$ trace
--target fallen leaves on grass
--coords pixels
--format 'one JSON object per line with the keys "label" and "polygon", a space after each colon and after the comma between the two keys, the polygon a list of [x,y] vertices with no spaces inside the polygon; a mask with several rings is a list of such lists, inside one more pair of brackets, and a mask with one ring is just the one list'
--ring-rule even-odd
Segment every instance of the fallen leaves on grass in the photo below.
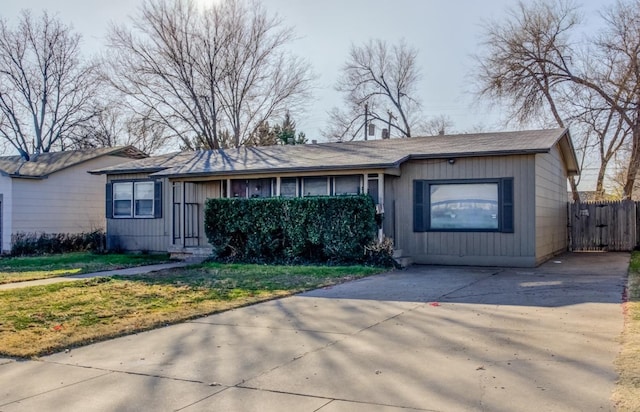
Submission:
{"label": "fallen leaves on grass", "polygon": [[623,333],[621,338],[622,348],[616,360],[617,369],[619,373],[619,378],[613,396],[618,411],[623,412],[640,411],[640,252],[633,252],[630,266],[627,293],[628,301],[623,303],[623,307],[625,319]]}

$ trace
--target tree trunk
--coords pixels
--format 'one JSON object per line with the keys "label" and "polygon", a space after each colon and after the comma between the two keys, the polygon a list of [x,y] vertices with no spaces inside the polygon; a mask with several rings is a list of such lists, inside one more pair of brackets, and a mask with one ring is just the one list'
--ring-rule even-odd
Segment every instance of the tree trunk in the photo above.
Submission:
{"label": "tree trunk", "polygon": [[576,184],[575,176],[571,176],[570,175],[569,180],[572,196],[572,198],[575,203],[580,203],[581,201],[577,187],[577,182]]}
{"label": "tree trunk", "polygon": [[595,196],[597,197],[594,199],[599,201],[604,200],[605,195],[604,184],[604,180],[606,172],[607,164],[602,160],[598,172],[596,183],[596,191]]}

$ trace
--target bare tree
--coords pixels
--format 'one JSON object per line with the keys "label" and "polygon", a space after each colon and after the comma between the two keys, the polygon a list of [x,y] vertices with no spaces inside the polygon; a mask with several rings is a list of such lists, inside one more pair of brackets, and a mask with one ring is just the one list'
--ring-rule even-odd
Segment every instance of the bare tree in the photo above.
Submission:
{"label": "bare tree", "polygon": [[243,145],[256,129],[270,118],[284,115],[286,107],[299,108],[308,97],[311,84],[310,65],[298,58],[286,53],[285,47],[292,39],[292,30],[284,27],[280,18],[269,15],[259,3],[240,0],[223,0],[201,10],[190,0],[149,0],[142,5],[139,15],[132,19],[132,27],[113,27],[110,36],[110,53],[108,59],[112,84],[121,92],[127,94],[134,109],[144,114],[151,113],[150,119],[165,126],[172,136],[178,137],[186,148],[215,148]]}
{"label": "bare tree", "polygon": [[0,136],[27,160],[32,155],[62,147],[64,142],[72,133],[95,115],[92,99],[98,85],[94,65],[83,62],[80,58],[79,44],[80,36],[73,33],[71,28],[46,12],[36,19],[27,11],[23,11],[15,27],[10,27],[6,19],[0,20]]}
{"label": "bare tree", "polygon": [[[478,94],[483,97],[505,101],[509,119],[522,124],[540,117],[547,118],[551,115],[551,121],[560,127],[566,127],[565,117],[562,112],[562,104],[566,99],[568,84],[565,79],[558,79],[553,75],[559,67],[568,68],[567,58],[573,54],[569,44],[568,34],[579,22],[577,11],[571,3],[563,1],[548,3],[536,1],[527,4],[520,2],[516,9],[510,10],[509,17],[506,21],[489,23],[486,27],[485,54],[477,58],[479,67],[478,76],[480,87]],[[574,201],[580,201],[577,186],[577,181],[570,177],[570,184]]]}
{"label": "bare tree", "polygon": [[420,122],[418,127],[419,133],[424,134],[431,136],[439,135],[443,135],[448,132],[451,133],[453,126],[453,122],[449,116],[443,115],[439,115],[431,118],[423,122]]}
{"label": "bare tree", "polygon": [[119,106],[115,101],[105,103],[98,114],[76,131],[69,142],[68,148],[79,149],[122,146],[132,145],[149,155],[167,150],[170,146],[164,125],[150,119],[149,115],[133,113],[126,107]]}
{"label": "bare tree", "polygon": [[336,89],[343,93],[346,109],[334,108],[330,114],[329,126],[324,133],[327,137],[340,140],[354,140],[368,121],[377,121],[390,126],[389,133],[411,138],[413,126],[420,109],[420,104],[415,95],[420,76],[420,72],[417,63],[417,50],[411,47],[404,41],[391,45],[382,40],[372,40],[361,46],[352,45]]}
{"label": "bare tree", "polygon": [[[626,183],[623,192],[624,198],[631,198],[634,183],[640,164],[640,97],[640,0],[621,0],[604,14],[606,29],[597,39],[591,40],[589,48],[582,52],[572,47],[571,36],[580,20],[577,10],[570,2],[559,0],[543,2],[521,3],[506,22],[488,26],[485,56],[479,58],[481,95],[506,100],[512,109],[511,117],[519,121],[525,121],[548,112],[558,125],[564,128],[568,121],[579,121],[588,125],[599,142],[599,160],[605,170],[614,152],[631,145]],[[589,94],[593,105],[580,106],[580,95]],[[574,198],[578,201],[576,183],[571,181]]]}
{"label": "bare tree", "polygon": [[627,167],[626,180],[623,190],[623,199],[631,199],[637,176],[640,169],[640,0],[619,0],[616,5],[608,9],[603,15],[607,27],[597,40],[595,44],[597,51],[595,61],[601,62],[592,76],[586,76],[578,77],[571,72],[564,74],[574,81],[590,89],[601,97],[604,102],[618,115],[624,124],[625,133],[629,136],[629,140],[626,144],[629,150],[629,162]]}
{"label": "bare tree", "polygon": [[[613,166],[619,167],[619,156],[628,142],[631,133],[628,126],[619,115],[618,111],[608,105],[592,90],[583,88],[580,92],[574,93],[574,98],[571,103],[574,110],[572,117],[574,119],[573,128],[578,129],[585,140],[583,147],[583,156],[595,151],[599,164],[596,179],[595,200],[603,200],[607,198],[605,190],[605,182],[607,175],[607,171],[612,161],[616,161]],[[622,175],[618,174],[618,179]]]}

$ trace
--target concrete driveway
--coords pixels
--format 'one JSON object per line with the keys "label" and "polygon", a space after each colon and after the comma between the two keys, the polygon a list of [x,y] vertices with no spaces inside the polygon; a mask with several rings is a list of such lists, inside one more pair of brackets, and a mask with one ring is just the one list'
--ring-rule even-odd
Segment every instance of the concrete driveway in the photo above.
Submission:
{"label": "concrete driveway", "polygon": [[340,411],[597,411],[614,410],[609,398],[617,377],[612,363],[619,349],[618,341],[623,325],[621,302],[629,254],[566,254],[535,269],[507,269],[419,266],[232,311],[136,335],[116,339],[31,361],[0,360],[0,411],[307,411],[335,412]]}

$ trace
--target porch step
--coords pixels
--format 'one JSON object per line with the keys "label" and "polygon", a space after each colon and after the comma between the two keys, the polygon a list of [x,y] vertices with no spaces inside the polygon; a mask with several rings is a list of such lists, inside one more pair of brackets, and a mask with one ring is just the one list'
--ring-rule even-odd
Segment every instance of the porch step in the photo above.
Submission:
{"label": "porch step", "polygon": [[413,261],[412,257],[408,256],[404,256],[400,257],[394,257],[394,259],[399,266],[403,268],[405,268],[412,265]]}
{"label": "porch step", "polygon": [[180,247],[175,247],[168,250],[171,259],[175,259],[186,260],[196,259],[200,260],[211,256],[212,252],[212,247],[188,247],[184,248]]}
{"label": "porch step", "polygon": [[405,268],[413,264],[413,259],[409,256],[405,256],[402,249],[394,249],[393,254],[392,256],[395,261],[400,267]]}

